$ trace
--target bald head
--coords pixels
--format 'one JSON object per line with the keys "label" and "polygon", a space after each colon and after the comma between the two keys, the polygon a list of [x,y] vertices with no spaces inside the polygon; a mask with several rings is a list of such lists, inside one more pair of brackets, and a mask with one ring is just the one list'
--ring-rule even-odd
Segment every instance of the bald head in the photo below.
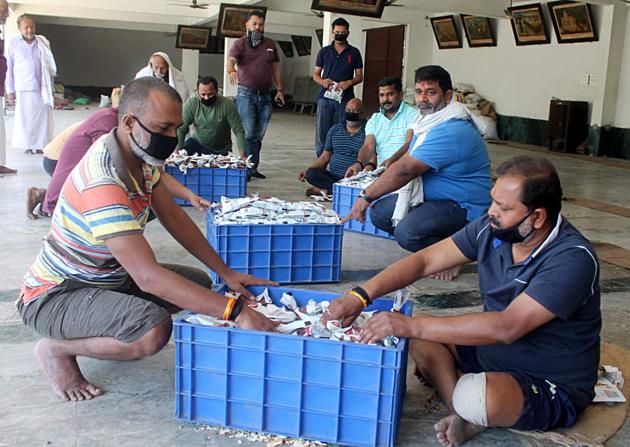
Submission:
{"label": "bald head", "polygon": [[363,109],[363,103],[360,99],[356,98],[352,98],[354,99],[349,100],[346,105],[346,111],[357,112],[361,112]]}
{"label": "bald head", "polygon": [[169,69],[169,65],[167,61],[163,57],[159,55],[153,55],[150,60],[151,69],[152,69],[154,76],[163,79],[167,74]]}
{"label": "bald head", "polygon": [[4,25],[9,15],[9,6],[7,1],[5,0],[0,0],[0,25]]}
{"label": "bald head", "polygon": [[355,129],[359,128],[362,124],[363,106],[363,102],[357,98],[353,98],[346,103],[345,110],[346,125],[349,131],[354,132],[350,129]]}

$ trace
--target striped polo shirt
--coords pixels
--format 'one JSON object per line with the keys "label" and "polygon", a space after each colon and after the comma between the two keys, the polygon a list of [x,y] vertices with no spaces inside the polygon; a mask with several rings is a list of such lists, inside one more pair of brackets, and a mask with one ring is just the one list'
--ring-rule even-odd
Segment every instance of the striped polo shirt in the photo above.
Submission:
{"label": "striped polo shirt", "polygon": [[114,130],[98,139],[73,170],[63,186],[59,200],[54,212],[49,232],[44,239],[42,248],[35,261],[26,274],[22,282],[21,298],[26,303],[40,296],[53,287],[60,285],[66,280],[78,281],[89,285],[107,288],[122,285],[129,275],[112,254],[105,243],[106,239],[142,232],[149,216],[152,192],[160,177],[159,170],[146,164],[142,164],[143,182],[142,189],[128,172]]}
{"label": "striped polo shirt", "polygon": [[403,101],[395,115],[390,121],[384,114],[382,109],[372,115],[365,127],[366,135],[374,135],[376,142],[377,164],[379,165],[390,157],[404,145],[407,130],[418,113],[416,108]]}
{"label": "striped polo shirt", "polygon": [[365,140],[365,128],[362,126],[360,130],[353,134],[348,132],[345,123],[337,123],[329,129],[323,149],[332,153],[329,162],[329,171],[338,176],[343,177],[349,166],[356,162],[359,151]]}

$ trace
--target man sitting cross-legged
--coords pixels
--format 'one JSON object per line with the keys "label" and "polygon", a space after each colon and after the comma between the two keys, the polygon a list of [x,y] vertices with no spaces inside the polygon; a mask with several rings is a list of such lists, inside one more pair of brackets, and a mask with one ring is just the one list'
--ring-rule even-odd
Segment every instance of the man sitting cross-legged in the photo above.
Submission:
{"label": "man sitting cross-legged", "polygon": [[65,182],[52,218],[51,228],[35,261],[25,276],[17,306],[24,323],[44,337],[35,346],[36,355],[55,392],[66,400],[84,400],[99,395],[101,391],[85,379],[78,366],[76,356],[83,356],[101,359],[132,360],[158,352],[169,341],[172,325],[170,314],[183,309],[235,321],[243,329],[274,330],[272,322],[239,301],[235,303],[211,291],[211,283],[204,271],[186,266],[159,264],[143,233],[151,209],[163,226],[186,250],[219,275],[229,288],[251,296],[244,286],[252,284],[274,284],[232,270],[223,262],[188,215],[174,203],[158,169],[171,154],[177,145],[177,129],[182,123],[182,102],[178,92],[160,79],[145,77],[132,81],[122,93],[118,114],[118,126],[91,147]]}
{"label": "man sitting cross-legged", "polygon": [[361,341],[367,344],[391,335],[411,338],[410,353],[420,373],[435,388],[451,413],[435,425],[438,441],[445,446],[459,445],[488,427],[509,427],[520,430],[548,430],[558,427],[571,427],[593,399],[599,363],[601,319],[598,261],[591,245],[560,213],[562,193],[559,177],[553,165],[545,158],[524,156],[508,160],[497,169],[498,178],[492,192],[492,203],[486,215],[470,223],[452,236],[397,262],[364,284],[331,303],[322,321],[342,320],[345,327],[372,298],[385,295],[439,271],[477,260],[480,289],[484,303],[484,311],[465,315],[436,317],[421,313],[411,317],[395,312],[383,312],[370,319],[361,333]]}

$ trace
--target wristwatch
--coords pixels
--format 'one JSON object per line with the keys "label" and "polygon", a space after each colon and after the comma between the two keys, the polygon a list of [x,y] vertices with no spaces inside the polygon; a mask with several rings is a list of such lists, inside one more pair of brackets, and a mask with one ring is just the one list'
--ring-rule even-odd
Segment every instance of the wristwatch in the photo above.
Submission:
{"label": "wristwatch", "polygon": [[375,199],[370,197],[366,192],[367,191],[363,190],[359,193],[358,198],[365,200],[368,204],[372,203]]}

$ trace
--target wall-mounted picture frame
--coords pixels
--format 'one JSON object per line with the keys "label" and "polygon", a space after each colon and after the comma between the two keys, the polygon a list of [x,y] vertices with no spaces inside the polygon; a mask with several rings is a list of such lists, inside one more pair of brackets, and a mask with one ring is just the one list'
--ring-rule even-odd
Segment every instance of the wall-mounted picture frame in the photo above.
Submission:
{"label": "wall-mounted picture frame", "polygon": [[293,43],[289,41],[277,41],[277,42],[281,49],[284,54],[285,57],[294,57],[293,47]]}
{"label": "wall-mounted picture frame", "polygon": [[225,38],[217,36],[210,36],[210,39],[208,47],[206,50],[200,50],[200,53],[207,54],[224,54],[225,50],[224,51],[225,45]]}
{"label": "wall-mounted picture frame", "polygon": [[245,35],[245,24],[247,20],[247,16],[250,11],[257,10],[266,15],[267,7],[257,6],[246,6],[234,4],[221,3],[218,19],[217,32],[218,36],[225,37],[232,37],[237,38]]}
{"label": "wall-mounted picture frame", "polygon": [[539,4],[531,4],[512,7],[507,9],[511,18],[510,20],[516,44],[517,46],[528,45],[547,44],[551,41],[546,26],[541,5]]}
{"label": "wall-mounted picture frame", "polygon": [[467,41],[469,47],[481,47],[496,46],[497,44],[490,19],[487,17],[475,16],[471,15],[461,14],[461,18]]}
{"label": "wall-mounted picture frame", "polygon": [[311,54],[311,48],[312,40],[310,36],[298,36],[292,35],[291,37],[294,45],[297,52],[298,56],[305,56]]}
{"label": "wall-mounted picture frame", "polygon": [[178,25],[176,41],[176,48],[198,50],[203,51],[208,49],[211,39],[211,28],[199,27],[182,25]]}
{"label": "wall-mounted picture frame", "polygon": [[326,11],[344,14],[348,14],[358,16],[381,18],[384,8],[386,5],[386,0],[312,0],[311,9],[314,10]]}
{"label": "wall-mounted picture frame", "polygon": [[323,47],[323,29],[315,29],[316,33],[320,46],[321,47]]}
{"label": "wall-mounted picture frame", "polygon": [[455,17],[452,15],[447,16],[433,17],[430,19],[433,31],[439,48],[443,49],[462,48],[462,41],[460,38],[455,21]]}
{"label": "wall-mounted picture frame", "polygon": [[592,12],[590,4],[572,1],[554,1],[547,4],[557,39],[559,43],[593,42],[598,40]]}

